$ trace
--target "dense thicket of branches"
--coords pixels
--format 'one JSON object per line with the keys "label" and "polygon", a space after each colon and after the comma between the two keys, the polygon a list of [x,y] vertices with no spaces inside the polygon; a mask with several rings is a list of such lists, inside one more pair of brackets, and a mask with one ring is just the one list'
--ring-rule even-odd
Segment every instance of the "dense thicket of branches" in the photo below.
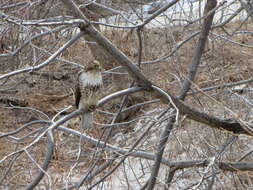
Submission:
{"label": "dense thicket of branches", "polygon": [[[0,130],[0,169],[0,189],[117,189],[212,189],[227,188],[244,189],[252,186],[251,173],[253,169],[251,143],[252,145],[253,127],[251,122],[252,108],[252,83],[253,37],[252,19],[253,9],[252,0],[215,1],[217,0],[195,1],[173,0],[169,1],[135,0],[99,0],[95,1],[83,0],[12,0],[0,1],[0,120],[2,126]],[[98,60],[103,67],[104,92],[94,113],[94,128],[85,131],[80,128],[78,117],[85,110],[73,108],[73,91],[77,74],[86,63],[94,59]]]}

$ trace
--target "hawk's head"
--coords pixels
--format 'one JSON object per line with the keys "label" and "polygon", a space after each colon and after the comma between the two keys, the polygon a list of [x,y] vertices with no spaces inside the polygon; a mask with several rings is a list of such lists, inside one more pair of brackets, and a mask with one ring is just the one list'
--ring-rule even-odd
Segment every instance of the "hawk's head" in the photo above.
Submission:
{"label": "hawk's head", "polygon": [[84,70],[86,72],[100,72],[101,71],[101,67],[99,62],[96,60],[92,60],[94,61],[91,61],[87,64],[85,65]]}

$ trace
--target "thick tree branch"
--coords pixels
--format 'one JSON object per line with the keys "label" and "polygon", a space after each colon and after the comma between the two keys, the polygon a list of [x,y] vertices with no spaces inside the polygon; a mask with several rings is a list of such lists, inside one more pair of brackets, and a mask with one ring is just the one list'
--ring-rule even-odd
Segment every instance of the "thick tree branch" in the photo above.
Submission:
{"label": "thick tree branch", "polygon": [[146,87],[144,88],[150,89],[152,83],[148,80],[135,64],[133,64],[129,58],[122,52],[118,49],[106,38],[92,25],[89,22],[89,21],[80,10],[75,3],[74,4],[72,0],[62,0],[63,4],[64,3],[74,12],[75,16],[79,17],[84,20],[84,23],[80,25],[80,30],[84,32],[86,36],[87,34],[112,57],[121,65],[127,70],[131,77],[133,77],[139,86]]}
{"label": "thick tree branch", "polygon": [[[212,25],[213,19],[215,12],[210,12],[212,13],[208,15],[204,21],[200,35],[197,45],[197,46],[195,49],[191,65],[189,68],[189,72],[186,80],[184,80],[182,90],[179,95],[180,99],[184,100],[190,88],[191,84],[191,83],[194,79],[196,75],[197,71],[200,61],[202,55],[204,50],[208,35]],[[217,1],[215,0],[208,0],[206,5],[205,8],[204,13],[206,16],[209,12],[210,11],[216,7],[217,3]]]}
{"label": "thick tree branch", "polygon": [[54,141],[52,131],[48,131],[46,135],[47,135],[48,142],[47,144],[46,155],[43,163],[41,167],[43,170],[40,170],[38,174],[33,180],[25,189],[26,190],[31,190],[35,188],[39,183],[42,179],[45,174],[44,170],[45,172],[47,170],[50,163],[50,161],[52,158],[54,150]]}
{"label": "thick tree branch", "polygon": [[210,115],[204,112],[198,111],[197,109],[190,107],[176,97],[169,93],[164,91],[158,87],[154,86],[153,85],[153,89],[160,95],[162,99],[168,103],[170,103],[170,100],[168,99],[168,95],[170,96],[172,100],[179,110],[180,114],[188,115],[187,116],[188,118],[193,120],[207,125],[215,129],[223,130],[237,134],[245,134],[251,136],[253,135],[245,129],[244,130],[245,126],[241,126],[243,125],[237,121],[233,119],[223,119],[213,116]]}
{"label": "thick tree branch", "polygon": [[[195,50],[193,58],[192,63],[190,66],[190,70],[188,75],[188,79],[184,79],[183,87],[179,94],[179,98],[180,100],[184,100],[189,90],[191,85],[191,81],[193,81],[197,72],[197,69],[200,62],[200,59],[204,50],[204,49],[209,31],[211,28],[212,23],[214,15],[214,11],[212,12],[211,12],[215,7],[217,3],[216,0],[208,0],[206,5],[204,14],[207,16],[204,21],[199,39],[197,46]],[[155,186],[157,176],[160,168],[160,164],[162,159],[163,153],[165,149],[167,142],[169,136],[171,131],[173,128],[174,123],[176,120],[176,116],[172,116],[169,121],[167,125],[161,135],[159,143],[157,147],[157,152],[154,165],[153,165],[147,188],[149,190],[153,190]],[[167,96],[170,102],[174,107],[174,103],[171,99],[171,97]],[[176,106],[175,109],[179,109]]]}
{"label": "thick tree branch", "polygon": [[173,128],[175,117],[176,116],[172,116],[172,117],[168,122],[166,126],[163,131],[159,141],[159,143],[157,147],[157,152],[155,156],[155,162],[152,168],[151,174],[150,177],[147,188],[148,190],[152,190],[154,188],[156,181],[157,176],[160,168],[160,164],[162,163],[163,154],[169,137],[170,133]]}
{"label": "thick tree branch", "polygon": [[157,10],[150,16],[140,25],[137,27],[142,27],[149,23],[151,21],[159,15],[164,12],[169,8],[176,4],[179,0],[174,0],[172,1],[167,3],[163,6]]}

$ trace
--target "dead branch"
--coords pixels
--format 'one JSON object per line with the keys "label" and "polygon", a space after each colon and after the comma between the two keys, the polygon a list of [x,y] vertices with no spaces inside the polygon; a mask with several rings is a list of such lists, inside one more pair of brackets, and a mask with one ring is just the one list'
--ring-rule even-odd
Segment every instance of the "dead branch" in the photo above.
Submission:
{"label": "dead branch", "polygon": [[[61,126],[60,125],[57,129],[68,133],[76,135],[82,138],[82,139],[100,147],[106,147],[104,148],[120,155],[125,154],[129,155],[127,156],[142,158],[150,160],[155,160],[155,154],[147,152],[141,151],[137,151],[137,150],[129,152],[129,149],[122,148],[111,145],[109,143],[105,144],[103,141],[95,139],[91,137],[86,134],[81,133],[78,131]],[[176,161],[172,161],[165,158],[161,158],[161,163],[175,169],[175,170],[188,168],[195,167],[205,167],[209,165],[210,160],[196,160]],[[217,162],[216,164],[220,169],[228,171],[239,171],[237,170],[246,171],[253,171],[253,163],[249,162]]]}
{"label": "dead branch", "polygon": [[42,72],[38,72],[34,71],[29,73],[31,75],[35,75],[47,78],[47,79],[58,80],[65,80],[70,79],[70,75],[67,73],[59,73],[61,72],[57,73],[53,72],[55,73]]}
{"label": "dead branch", "polygon": [[72,0],[63,0],[63,1],[74,13],[77,17],[81,17],[84,21],[85,22],[81,25],[80,26],[80,30],[84,33],[91,36],[91,38],[109,54],[120,64],[122,65],[135,80],[138,84],[140,86],[142,86],[148,89],[150,89],[151,85],[151,83],[141,72],[137,66],[133,64],[129,58],[122,52],[118,49],[106,38],[93,26],[89,23],[89,21],[80,10],[75,3],[74,4]]}
{"label": "dead branch", "polygon": [[[215,8],[217,3],[216,0],[210,0],[206,2],[204,14],[207,15],[207,16],[204,21],[197,46],[194,52],[192,63],[189,67],[189,72],[188,76],[184,81],[182,87],[182,88],[179,94],[179,98],[180,100],[184,100],[187,95],[187,93],[190,89],[191,85],[191,81],[193,81],[196,75],[197,71],[200,61],[200,59],[203,53],[209,31],[211,29],[212,21],[213,23],[214,12],[208,13]],[[157,148],[157,152],[154,165],[153,165],[149,180],[147,187],[148,190],[150,190],[154,189],[156,181],[164,151],[167,143],[168,138],[172,129],[173,129],[174,122],[178,122],[176,116],[175,117],[173,113],[172,119],[171,117],[169,121],[161,135]],[[171,100],[172,98],[167,96],[171,104],[173,105],[175,109],[179,109],[175,106],[174,106],[174,102]],[[176,112],[175,110],[174,113]]]}
{"label": "dead branch", "polygon": [[69,47],[79,39],[83,34],[83,32],[80,32],[74,36],[64,45],[60,48],[45,61],[42,63],[38,65],[34,66],[32,66],[18,70],[8,73],[0,75],[0,80],[4,79],[5,78],[19,74],[26,72],[39,70],[40,69],[46,66],[57,58],[65,49]]}
{"label": "dead branch", "polygon": [[54,150],[54,141],[52,131],[50,131],[46,133],[47,139],[47,146],[45,158],[43,163],[40,170],[40,167],[39,170],[38,174],[33,180],[25,189],[26,190],[31,190],[35,188],[39,183],[42,179],[45,174],[45,172],[48,168],[51,160],[53,156]]}
{"label": "dead branch", "polygon": [[[211,14],[205,18],[200,35],[197,45],[196,49],[195,49],[191,64],[189,68],[188,75],[186,78],[186,80],[184,80],[182,90],[179,95],[179,98],[183,100],[184,100],[189,90],[191,85],[191,81],[194,81],[200,61],[200,59],[203,53],[207,38],[212,25],[213,19],[215,12],[211,12]],[[206,16],[209,12],[210,11],[215,8],[217,3],[216,0],[208,0],[205,7],[204,13]]]}
{"label": "dead branch", "polygon": [[241,123],[240,123],[235,119],[229,118],[231,119],[224,119],[209,115],[209,114],[202,112],[201,112],[194,108],[192,108],[188,106],[182,101],[177,98],[171,94],[162,90],[159,87],[153,86],[153,88],[158,94],[162,96],[161,98],[169,103],[169,100],[167,96],[170,96],[172,100],[179,110],[180,114],[181,114],[187,115],[188,118],[193,120],[207,125],[210,127],[221,130],[225,130],[225,131],[234,133],[235,134],[245,134],[251,136],[253,135],[246,130],[245,130]]}
{"label": "dead branch", "polygon": [[18,98],[10,97],[0,97],[0,103],[3,103],[4,104],[17,106],[24,107],[28,105],[28,102],[26,100]]}

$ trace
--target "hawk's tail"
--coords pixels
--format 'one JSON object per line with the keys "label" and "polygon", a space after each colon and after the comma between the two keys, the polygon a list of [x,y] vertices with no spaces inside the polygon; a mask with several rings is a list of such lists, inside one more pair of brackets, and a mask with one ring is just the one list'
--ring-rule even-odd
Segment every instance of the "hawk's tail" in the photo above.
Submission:
{"label": "hawk's tail", "polygon": [[81,126],[83,129],[87,129],[92,128],[93,124],[93,113],[91,112],[87,112],[81,115]]}

